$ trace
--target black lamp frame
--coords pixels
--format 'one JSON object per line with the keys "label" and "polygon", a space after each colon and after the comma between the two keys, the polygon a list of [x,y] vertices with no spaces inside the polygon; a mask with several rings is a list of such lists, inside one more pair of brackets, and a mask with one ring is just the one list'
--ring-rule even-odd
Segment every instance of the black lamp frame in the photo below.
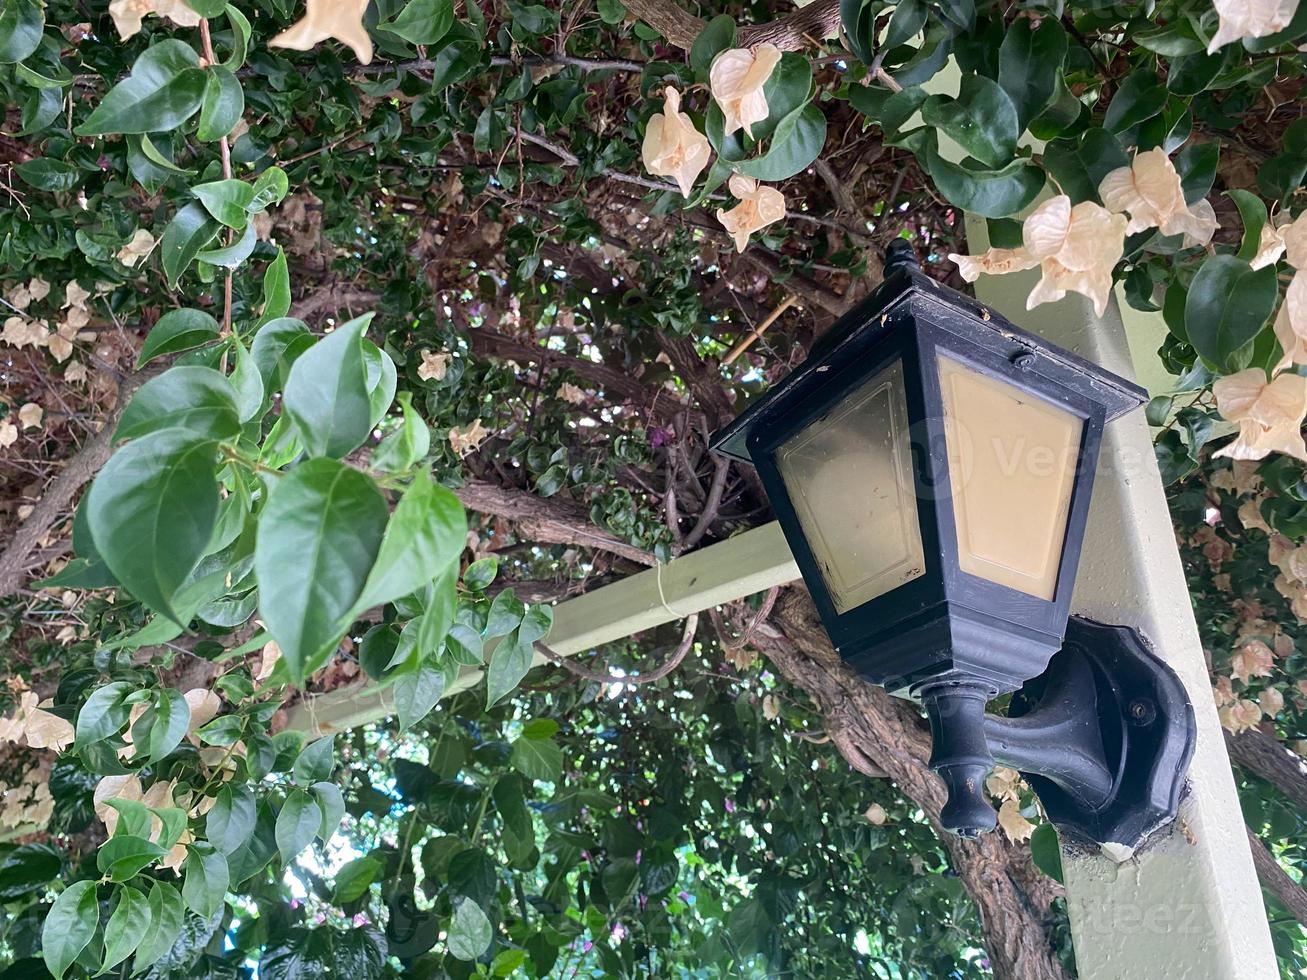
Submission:
{"label": "black lamp frame", "polygon": [[[951,788],[943,823],[966,837],[993,826],[993,811],[978,789],[993,762],[986,739],[998,734],[984,714],[985,702],[999,693],[1012,692],[1044,673],[1052,657],[1062,648],[1104,425],[1147,401],[1146,391],[1013,325],[992,310],[922,274],[906,241],[890,247],[884,284],[825,333],[804,363],[713,438],[713,450],[755,465],[835,648],[862,676],[898,694],[923,700],[931,717],[935,751],[931,761]],[[1028,395],[1063,408],[1082,420],[1082,433],[1058,575],[1049,600],[964,572],[960,567],[944,423],[945,414],[938,367],[941,356],[1012,385]],[[778,448],[896,360],[902,362],[918,519],[926,567],[922,575],[841,614],[836,607],[774,458]],[[1112,766],[1101,748],[1087,743],[1079,757],[1097,756],[1099,767]],[[1081,773],[1090,783],[1103,784],[1103,774]],[[1082,826],[1103,827],[1087,817]]]}

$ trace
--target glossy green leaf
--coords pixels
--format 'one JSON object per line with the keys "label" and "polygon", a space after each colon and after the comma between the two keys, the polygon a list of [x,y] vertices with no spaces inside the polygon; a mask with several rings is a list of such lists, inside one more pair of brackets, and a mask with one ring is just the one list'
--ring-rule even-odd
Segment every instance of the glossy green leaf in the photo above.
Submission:
{"label": "glossy green leaf", "polygon": [[1016,108],[1005,91],[996,83],[982,75],[964,75],[961,80],[959,94],[955,100],[940,95],[927,98],[921,109],[923,121],[930,126],[937,127],[958,143],[965,151],[988,167],[997,168],[1007,165],[1012,160],[1020,130]]}
{"label": "glossy green leaf", "polygon": [[512,766],[529,778],[535,780],[557,783],[562,775],[563,758],[562,751],[556,743],[549,739],[535,739],[522,737],[513,742],[510,758]]}
{"label": "glossy green leaf", "polygon": [[168,131],[181,125],[201,107],[205,84],[205,72],[200,69],[198,56],[190,46],[179,40],[168,38],[154,44],[135,60],[129,76],[110,89],[85,122],[75,129],[76,135],[85,136],[109,133],[144,133]]}
{"label": "glossy green leaf", "polygon": [[112,573],[127,589],[157,612],[177,621],[173,599],[207,549],[217,517],[218,495],[213,441],[183,429],[165,429],[137,438],[116,453],[96,477],[87,498],[89,524],[96,546]]}
{"label": "glossy green leaf", "polygon": [[132,887],[126,886],[118,888],[118,902],[105,928],[105,949],[102,969],[107,971],[127,959],[137,948],[150,929],[152,918],[150,902],[146,894]]}
{"label": "glossy green leaf", "polygon": [[35,52],[42,39],[45,23],[43,6],[35,0],[0,0],[0,65],[21,62]]}
{"label": "glossy green leaf", "polygon": [[197,253],[196,258],[201,261],[228,269],[234,269],[243,263],[252,253],[257,241],[257,235],[252,222],[245,226],[241,235],[234,243],[218,248],[203,250]]}
{"label": "glossy green leaf", "polygon": [[14,165],[14,171],[26,183],[39,190],[50,191],[69,191],[81,181],[81,172],[75,167],[65,162],[43,157]]}
{"label": "glossy green leaf", "polygon": [[401,729],[407,729],[425,717],[439,701],[445,691],[445,672],[431,657],[423,657],[415,670],[400,675],[394,682],[393,697]]}
{"label": "glossy green leaf", "polygon": [[1233,189],[1225,192],[1235,203],[1242,219],[1244,231],[1238,257],[1246,261],[1250,261],[1258,254],[1262,232],[1268,221],[1268,214],[1266,204],[1254,194],[1245,190]]}
{"label": "glossy green leaf", "polygon": [[377,558],[355,609],[361,611],[404,596],[433,581],[455,563],[466,543],[467,523],[462,504],[452,492],[433,481],[427,473],[419,473],[402,496],[388,522]]}
{"label": "glossy green leaf", "polygon": [[334,736],[326,736],[306,745],[299,753],[294,763],[292,773],[294,780],[300,785],[306,787],[314,783],[329,779],[335,764],[334,749]]}
{"label": "glossy green leaf", "polygon": [[235,392],[226,376],[211,368],[196,366],[176,366],[149,381],[136,392],[122,414],[114,434],[115,441],[139,438],[152,432],[167,429],[185,430],[198,439],[224,440],[239,435],[241,423]]}
{"label": "glossy green leaf", "polygon": [[91,744],[117,734],[127,723],[132,707],[124,702],[133,689],[127,682],[114,682],[95,689],[79,711],[75,727],[75,742],[80,747]]}
{"label": "glossy green leaf", "polygon": [[149,925],[135,951],[134,968],[139,971],[155,963],[173,948],[180,934],[184,923],[185,907],[181,894],[173,884],[155,880],[151,885],[148,900],[150,915]]}
{"label": "glossy green leaf", "polygon": [[262,290],[262,311],[254,327],[257,332],[270,321],[286,316],[290,306],[290,287],[287,260],[284,250],[279,247],[276,258],[268,265],[264,275]]}
{"label": "glossy green leaf", "polygon": [[826,116],[816,105],[809,105],[780,123],[772,137],[767,151],[760,156],[740,161],[733,165],[736,171],[761,181],[772,182],[788,179],[813,163],[824,144],[826,135]]}
{"label": "glossy green leaf", "polygon": [[124,835],[115,835],[102,845],[97,853],[97,868],[112,881],[119,882],[129,880],[146,867],[167,854],[167,850],[146,838]]}
{"label": "glossy green leaf", "polygon": [[322,824],[322,811],[315,801],[305,790],[293,789],[288,795],[277,817],[275,834],[279,853],[283,863],[288,863],[307,847],[317,834]]}
{"label": "glossy green leaf", "polygon": [[468,898],[461,898],[456,901],[452,918],[446,936],[446,945],[451,955],[460,960],[467,961],[477,960],[489,947],[492,939],[492,926],[484,912],[477,903]]}
{"label": "glossy green leaf", "polygon": [[219,324],[209,313],[199,310],[184,308],[170,311],[161,317],[147,336],[137,361],[137,369],[159,357],[195,348],[219,337]]}
{"label": "glossy green leaf", "polygon": [[183,877],[182,896],[187,907],[205,919],[214,915],[222,908],[229,885],[230,874],[227,857],[206,843],[188,846],[188,853],[182,868]]}
{"label": "glossy green leaf", "polygon": [[188,730],[191,717],[190,707],[179,690],[167,688],[155,692],[155,698],[141,718],[138,724],[150,734],[144,746],[147,761],[152,764],[160,762],[178,746]]}
{"label": "glossy green leaf", "polygon": [[1167,90],[1158,83],[1152,70],[1139,70],[1127,76],[1118,87],[1106,111],[1103,124],[1105,129],[1113,133],[1120,133],[1158,114],[1166,104]]}
{"label": "glossy green leaf", "polygon": [[41,938],[41,951],[47,968],[56,980],[60,980],[91,942],[99,923],[99,911],[94,880],[84,880],[73,883],[58,896],[44,921]]}
{"label": "glossy green leaf", "polygon": [[245,845],[254,830],[257,818],[256,801],[249,787],[226,785],[219,790],[215,802],[206,817],[206,837],[220,853],[228,855]]}
{"label": "glossy green leaf", "polygon": [[928,169],[939,190],[949,202],[973,214],[993,218],[1007,217],[1016,214],[1035,200],[1046,181],[1043,171],[1026,161],[1018,159],[999,170],[972,170],[945,160],[936,151],[928,150]]}
{"label": "glossy green leaf", "polygon": [[1206,259],[1193,279],[1185,303],[1185,327],[1191,345],[1207,360],[1219,366],[1229,365],[1234,354],[1258,334],[1273,311],[1278,297],[1276,271],[1274,265],[1253,271],[1246,260],[1230,255],[1213,255]]}
{"label": "glossy green leaf", "polygon": [[235,179],[224,179],[195,186],[192,191],[211,216],[229,228],[239,230],[245,227],[249,219],[248,206],[253,198],[253,187],[244,181]]}
{"label": "glossy green leaf", "polygon": [[453,22],[454,14],[452,0],[408,0],[400,11],[390,20],[378,23],[377,29],[391,32],[414,44],[433,45],[447,34]]}
{"label": "glossy green leaf", "polygon": [[524,639],[519,628],[511,633],[491,651],[486,673],[487,681],[487,706],[493,706],[514,690],[532,666],[534,651],[532,642]]}
{"label": "glossy green leaf", "polygon": [[1007,29],[1000,49],[998,83],[1007,94],[1015,110],[1019,130],[1030,124],[1052,100],[1057,90],[1068,48],[1068,36],[1060,23],[1054,18],[1027,19],[1018,17]]}
{"label": "glossy green leaf", "polygon": [[310,786],[310,791],[321,812],[321,822],[316,835],[325,843],[337,832],[346,812],[346,808],[342,793],[336,784],[328,781],[319,781]]}
{"label": "glossy green leaf", "polygon": [[734,19],[727,15],[721,14],[711,19],[693,42],[689,53],[690,63],[696,73],[705,74],[709,71],[712,62],[718,54],[734,46],[736,28]]}
{"label": "glossy green leaf", "polygon": [[403,424],[383,439],[372,456],[372,465],[376,469],[388,472],[399,472],[407,469],[426,457],[430,449],[430,428],[412,405],[412,392],[400,392],[398,398],[403,414]]}
{"label": "glossy green leaf", "polygon": [[289,415],[306,450],[312,456],[343,457],[363,443],[371,429],[372,413],[360,340],[371,319],[371,314],[346,323],[315,344],[297,359],[290,370],[283,397],[283,409]]}
{"label": "glossy green leaf", "polygon": [[231,346],[234,363],[233,370],[229,380],[234,395],[239,421],[243,424],[260,415],[265,403],[265,394],[262,377],[252,356],[238,338],[232,337]]}
{"label": "glossy green leaf", "polygon": [[229,134],[239,121],[244,111],[244,95],[240,81],[231,71],[220,65],[214,65],[207,70],[196,137],[203,141],[215,141]]}
{"label": "glossy green leaf", "polygon": [[219,222],[209,216],[204,207],[195,201],[182,207],[165,229],[159,248],[163,268],[169,286],[175,288],[182,275],[195,259],[197,255],[217,234],[221,226]]}
{"label": "glossy green leaf", "polygon": [[354,608],[374,563],[389,518],[384,498],[368,476],[333,460],[319,458],[300,464],[279,481],[260,517],[254,567],[260,583],[260,611],[270,633],[277,640],[294,681],[302,681],[306,665],[326,649],[333,647],[348,625],[349,611]]}

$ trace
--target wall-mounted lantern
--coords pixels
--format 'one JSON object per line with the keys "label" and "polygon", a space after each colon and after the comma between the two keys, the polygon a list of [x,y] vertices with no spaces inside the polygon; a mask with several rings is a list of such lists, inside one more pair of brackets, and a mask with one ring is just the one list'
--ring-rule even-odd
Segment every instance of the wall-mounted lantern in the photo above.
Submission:
{"label": "wall-mounted lantern", "polygon": [[[1026,773],[1052,819],[1076,837],[1129,845],[1174,816],[1193,742],[1192,710],[1180,683],[1131,630],[1074,621],[1068,638],[1068,613],[1104,425],[1147,400],[1143,389],[1008,323],[997,313],[923,275],[907,242],[898,240],[888,249],[884,284],[820,338],[806,361],[715,437],[713,450],[756,466],[827,631],[842,657],[870,681],[925,703],[934,738],[931,762],[950,792],[941,823],[959,836],[974,836],[996,825],[982,785],[996,758]],[[985,715],[986,701],[1018,690],[1006,718]]]}

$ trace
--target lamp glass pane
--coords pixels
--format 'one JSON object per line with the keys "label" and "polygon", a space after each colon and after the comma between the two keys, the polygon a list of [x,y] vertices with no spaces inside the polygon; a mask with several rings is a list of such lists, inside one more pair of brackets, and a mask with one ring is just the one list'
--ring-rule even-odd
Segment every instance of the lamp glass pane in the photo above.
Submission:
{"label": "lamp glass pane", "polygon": [[985,375],[957,360],[942,356],[939,361],[951,486],[961,569],[965,572],[1049,601],[1054,596],[1064,542],[1084,423],[1082,417],[1004,381]]}
{"label": "lamp glass pane", "polygon": [[835,608],[842,614],[922,575],[925,566],[912,472],[902,363],[896,361],[838,403],[830,412],[799,431],[777,449],[774,457],[808,544],[816,560]]}

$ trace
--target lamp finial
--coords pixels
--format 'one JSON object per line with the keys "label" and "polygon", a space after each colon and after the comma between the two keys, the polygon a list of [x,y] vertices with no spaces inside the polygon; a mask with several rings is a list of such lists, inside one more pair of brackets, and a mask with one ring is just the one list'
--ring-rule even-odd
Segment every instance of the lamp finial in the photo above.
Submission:
{"label": "lamp finial", "polygon": [[896,238],[886,247],[884,261],[884,273],[887,277],[893,270],[901,266],[907,266],[913,268],[920,268],[915,249],[912,243],[902,238]]}

